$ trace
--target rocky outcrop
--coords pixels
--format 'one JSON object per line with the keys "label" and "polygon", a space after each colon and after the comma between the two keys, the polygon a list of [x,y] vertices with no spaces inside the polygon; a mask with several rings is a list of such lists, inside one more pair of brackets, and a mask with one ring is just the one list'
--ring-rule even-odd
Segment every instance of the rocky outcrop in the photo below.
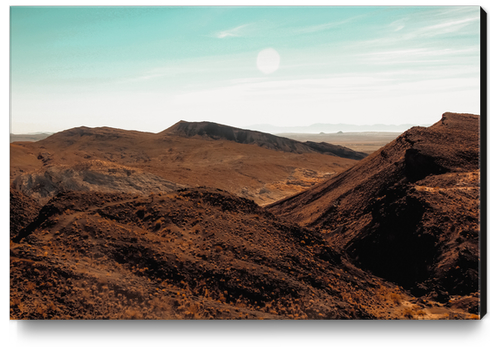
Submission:
{"label": "rocky outcrop", "polygon": [[61,192],[74,191],[87,191],[114,192],[140,194],[147,195],[153,193],[163,193],[186,187],[164,179],[156,175],[132,168],[105,162],[97,161],[87,161],[84,163],[68,167],[64,166],[52,166],[42,170],[32,173],[27,173],[20,175],[13,181],[12,186],[15,189],[22,192],[43,204],[47,202],[50,198]]}

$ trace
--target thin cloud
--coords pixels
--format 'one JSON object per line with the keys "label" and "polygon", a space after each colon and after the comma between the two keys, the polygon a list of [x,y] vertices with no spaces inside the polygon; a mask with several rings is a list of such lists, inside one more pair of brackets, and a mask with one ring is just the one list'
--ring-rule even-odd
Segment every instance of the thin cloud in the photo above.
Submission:
{"label": "thin cloud", "polygon": [[229,37],[239,37],[244,36],[244,34],[243,29],[249,26],[250,24],[251,23],[247,24],[246,24],[238,26],[234,28],[218,32],[213,35],[215,37],[221,39]]}
{"label": "thin cloud", "polygon": [[364,53],[355,55],[365,63],[381,65],[427,64],[432,64],[436,63],[443,64],[448,64],[454,61],[456,57],[463,58],[461,57],[476,56],[479,52],[479,47],[470,47],[461,49],[445,48],[436,48],[432,49],[428,48],[398,49],[384,50]]}
{"label": "thin cloud", "polygon": [[425,42],[421,39],[436,39],[445,35],[451,34],[456,35],[460,35],[468,33],[469,28],[468,27],[476,23],[480,20],[479,16],[473,16],[455,20],[447,18],[444,21],[440,20],[438,22],[418,28],[412,28],[410,17],[394,21],[387,26],[392,30],[393,35],[357,42],[349,47],[351,48],[356,47],[359,49],[362,47],[367,47],[370,49],[377,47],[391,47],[394,45],[398,45],[405,41],[406,42],[415,40],[418,42]]}
{"label": "thin cloud", "polygon": [[395,32],[402,30],[404,27],[405,29],[405,24],[407,21],[407,19],[405,17],[404,19],[400,19],[395,21],[390,24],[389,23],[389,27],[393,29],[394,33]]}
{"label": "thin cloud", "polygon": [[442,29],[442,33],[457,31],[463,27],[467,25],[471,24],[471,22],[479,21],[481,19],[478,17],[473,17],[469,18],[466,18],[461,20],[457,20],[439,24],[431,26],[425,29],[425,30],[429,32],[435,31],[437,34],[437,31]]}
{"label": "thin cloud", "polygon": [[390,59],[394,58],[403,57],[414,57],[437,56],[452,56],[459,55],[474,54],[479,52],[478,47],[471,47],[462,49],[445,48],[439,49],[419,48],[409,49],[387,50],[367,53],[359,54],[360,56],[367,57],[371,56],[376,57],[389,57]]}
{"label": "thin cloud", "polygon": [[299,29],[297,32],[301,34],[304,33],[312,33],[321,31],[329,29],[340,25],[346,22],[345,20],[344,22],[336,23],[327,23],[319,25],[311,26]]}
{"label": "thin cloud", "polygon": [[214,105],[222,105],[224,99],[231,103],[257,101],[274,100],[283,104],[288,100],[295,102],[304,102],[308,100],[324,104],[326,96],[333,102],[345,103],[362,98],[368,100],[383,98],[404,98],[408,96],[425,95],[462,91],[474,91],[479,89],[479,81],[478,77],[434,76],[425,79],[423,75],[411,80],[399,79],[386,75],[374,74],[343,74],[327,76],[320,78],[311,78],[269,81],[260,81],[249,83],[244,83],[223,87],[201,89],[174,95],[173,102],[177,105],[189,104],[189,100],[214,107]]}
{"label": "thin cloud", "polygon": [[189,69],[185,69],[180,67],[167,67],[163,68],[157,68],[147,71],[146,71],[141,74],[137,76],[120,79],[118,82],[121,83],[135,82],[152,80],[153,79],[171,76],[173,76],[190,72]]}
{"label": "thin cloud", "polygon": [[460,32],[463,28],[475,22],[480,20],[479,16],[473,17],[450,21],[433,25],[418,29],[407,36],[407,38],[424,37],[432,37],[456,32]]}
{"label": "thin cloud", "polygon": [[362,16],[357,16],[344,20],[344,21],[329,23],[325,23],[323,24],[310,26],[298,29],[296,32],[299,34],[303,34],[310,33],[318,32],[330,29],[336,27],[337,27],[350,22]]}

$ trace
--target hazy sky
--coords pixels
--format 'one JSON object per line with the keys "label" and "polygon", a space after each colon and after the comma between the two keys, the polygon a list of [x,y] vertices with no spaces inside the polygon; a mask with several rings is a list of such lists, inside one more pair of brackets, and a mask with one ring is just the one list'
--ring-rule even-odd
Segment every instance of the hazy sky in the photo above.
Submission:
{"label": "hazy sky", "polygon": [[480,11],[478,6],[450,7],[110,7],[12,7],[10,12],[11,56],[11,131],[15,133],[57,131],[77,126],[107,126],[145,131],[159,132],[180,120],[196,121],[207,120],[241,127],[263,123],[286,126],[309,125],[314,123],[387,124],[428,124],[436,122],[444,111],[479,113]]}

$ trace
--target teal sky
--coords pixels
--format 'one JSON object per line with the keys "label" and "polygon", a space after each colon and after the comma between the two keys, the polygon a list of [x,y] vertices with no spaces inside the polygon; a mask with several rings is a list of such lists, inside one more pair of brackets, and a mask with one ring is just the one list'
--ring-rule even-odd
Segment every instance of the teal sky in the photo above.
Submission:
{"label": "teal sky", "polygon": [[[242,127],[263,123],[287,126],[329,123],[371,124],[434,123],[444,111],[480,113],[479,80],[479,39],[480,11],[478,6],[442,7],[10,7],[11,131],[15,133],[58,131],[77,126],[106,126],[144,131],[159,132],[180,120],[197,121],[206,120]],[[257,66],[257,54],[267,48],[273,48],[281,57],[276,71],[265,74]]]}

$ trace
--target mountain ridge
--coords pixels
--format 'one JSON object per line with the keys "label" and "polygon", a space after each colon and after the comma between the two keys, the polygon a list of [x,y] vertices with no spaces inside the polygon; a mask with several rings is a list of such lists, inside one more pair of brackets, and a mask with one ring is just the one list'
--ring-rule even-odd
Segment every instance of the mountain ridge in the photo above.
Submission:
{"label": "mountain ridge", "polygon": [[[11,144],[10,291],[10,318],[16,319],[477,319],[482,317],[479,295],[479,173],[478,116],[446,113],[438,123],[428,128],[415,127],[361,161],[314,153],[295,154],[203,135],[185,137],[175,134],[143,134],[107,128],[81,128],[35,143],[15,143]],[[288,197],[264,208],[257,202],[280,199],[285,193]],[[49,201],[41,204],[36,194]],[[291,196],[297,188],[305,192]]]}
{"label": "mountain ridge", "polygon": [[211,122],[187,122],[182,120],[158,134],[185,136],[183,137],[189,137],[200,136],[216,140],[219,139],[224,139],[244,144],[253,144],[270,149],[301,154],[314,152],[358,160],[365,158],[368,154],[354,151],[346,147],[330,144],[323,142],[319,144],[310,141],[306,142],[302,142],[258,131],[238,128]]}
{"label": "mountain ridge", "polygon": [[147,197],[135,194],[90,192],[63,192],[53,198],[34,216],[26,210],[32,222],[21,229],[11,243],[11,318],[16,319],[411,319],[476,318],[466,307],[441,307],[434,301],[419,301],[403,289],[361,270],[327,244],[322,233],[278,219],[252,201],[212,188],[191,188],[167,194],[157,194]]}
{"label": "mountain ridge", "polygon": [[[223,138],[213,140],[205,136],[182,136],[172,133],[172,129],[158,133],[131,131],[106,127],[79,127],[62,131],[38,142],[15,142],[10,144],[11,158],[10,178],[13,186],[43,203],[59,192],[68,190],[129,191],[147,194],[151,192],[165,192],[171,187],[188,186],[210,186],[229,191],[243,197],[250,198],[261,204],[266,204],[306,188],[352,165],[355,160],[331,154],[315,152],[303,144],[285,139],[278,139],[272,135],[258,134],[268,142],[302,147],[306,153],[286,152],[249,143],[241,143]],[[223,129],[234,136],[231,128],[219,126],[219,131]],[[243,132],[247,136],[257,135]]]}
{"label": "mountain ridge", "polygon": [[[269,205],[268,210],[277,215],[304,226],[327,230],[329,240],[339,251],[348,253],[361,268],[401,284],[420,295],[472,294],[478,289],[478,260],[479,208],[479,115],[447,113],[442,114],[441,120],[428,128],[414,127],[364,160],[336,176],[310,189]],[[449,247],[443,240],[452,240]]]}

